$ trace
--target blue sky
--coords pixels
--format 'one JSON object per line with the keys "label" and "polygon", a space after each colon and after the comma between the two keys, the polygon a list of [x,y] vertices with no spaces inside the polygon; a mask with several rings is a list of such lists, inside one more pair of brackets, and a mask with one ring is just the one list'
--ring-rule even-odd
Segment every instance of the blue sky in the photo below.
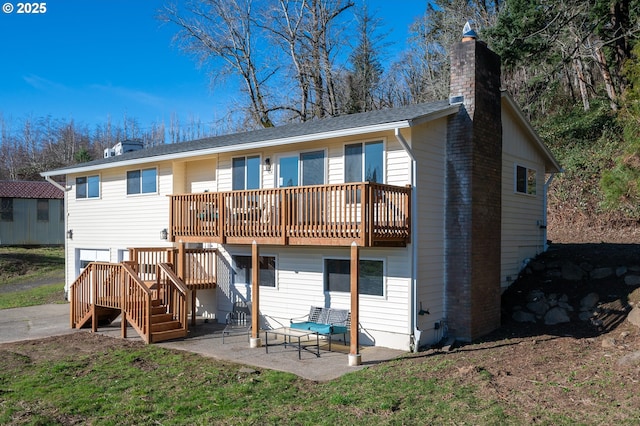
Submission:
{"label": "blue sky", "polygon": [[[163,122],[168,126],[172,114],[177,114],[181,121],[197,116],[204,124],[224,117],[227,105],[233,102],[234,91],[227,88],[212,88],[204,70],[198,69],[194,61],[170,43],[177,30],[175,26],[164,24],[155,18],[165,0],[46,0],[46,12],[41,14],[17,14],[18,2],[13,0],[0,0],[4,11],[9,2],[13,7],[13,13],[0,13],[0,39],[2,43],[2,59],[0,63],[0,112],[5,120],[15,125],[27,116],[72,119],[90,127],[105,122],[109,116],[115,124],[121,123],[124,116],[136,118],[141,128],[149,128],[153,122]],[[390,31],[390,39],[402,40],[395,46],[402,49],[408,26],[425,11],[426,0],[402,0],[402,13],[398,13],[398,2],[386,0],[367,0],[368,6],[385,24],[384,29]]]}

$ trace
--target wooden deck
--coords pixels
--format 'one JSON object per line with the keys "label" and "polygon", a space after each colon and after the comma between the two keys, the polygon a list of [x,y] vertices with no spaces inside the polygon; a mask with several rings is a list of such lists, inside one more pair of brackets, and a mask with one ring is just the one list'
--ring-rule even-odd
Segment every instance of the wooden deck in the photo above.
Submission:
{"label": "wooden deck", "polygon": [[249,244],[253,242],[272,245],[347,246],[354,242],[361,247],[384,246],[406,246],[410,241],[410,210],[411,188],[364,182],[355,183],[225,192],[171,195],[169,239],[173,241],[192,242],[211,242],[225,244]]}

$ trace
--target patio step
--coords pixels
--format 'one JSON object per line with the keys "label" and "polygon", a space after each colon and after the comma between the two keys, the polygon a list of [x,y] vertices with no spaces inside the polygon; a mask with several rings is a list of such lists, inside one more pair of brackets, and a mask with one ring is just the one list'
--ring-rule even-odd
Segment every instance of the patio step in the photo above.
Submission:
{"label": "patio step", "polygon": [[159,331],[153,331],[153,327],[152,325],[151,339],[151,343],[155,343],[174,339],[183,338],[187,336],[187,330],[180,326],[179,322],[175,321],[175,324],[172,325],[178,328]]}

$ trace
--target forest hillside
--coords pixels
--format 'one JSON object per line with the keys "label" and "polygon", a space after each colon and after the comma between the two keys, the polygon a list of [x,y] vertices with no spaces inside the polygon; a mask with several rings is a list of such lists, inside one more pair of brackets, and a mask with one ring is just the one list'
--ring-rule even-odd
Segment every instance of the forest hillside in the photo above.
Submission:
{"label": "forest hillside", "polygon": [[283,0],[230,0],[223,2],[197,0],[162,6],[156,19],[175,29],[175,46],[211,72],[213,86],[224,83],[216,77],[223,75],[239,83],[238,100],[215,126],[204,126],[199,118],[180,121],[174,115],[169,123],[139,123],[134,116],[92,125],[56,118],[54,110],[48,117],[13,117],[11,110],[0,110],[0,180],[40,180],[40,172],[102,157],[103,150],[125,139],[140,139],[147,146],[184,141],[219,134],[444,99],[449,97],[449,49],[461,39],[463,24],[468,21],[482,40],[502,57],[502,87],[510,92],[565,170],[553,178],[549,191],[549,238],[559,242],[601,242],[613,238],[618,242],[637,242],[640,237],[640,69],[640,0],[432,0],[411,27],[404,51],[391,53],[385,18],[366,8],[366,3],[349,0],[294,2]]}

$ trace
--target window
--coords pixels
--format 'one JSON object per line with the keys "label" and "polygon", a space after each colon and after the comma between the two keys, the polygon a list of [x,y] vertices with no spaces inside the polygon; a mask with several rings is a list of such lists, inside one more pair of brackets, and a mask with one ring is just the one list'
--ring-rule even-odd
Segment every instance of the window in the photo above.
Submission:
{"label": "window", "polygon": [[377,141],[375,142],[349,144],[345,146],[345,182],[374,182],[383,183],[383,141]]}
{"label": "window", "polygon": [[304,152],[298,155],[284,156],[279,158],[278,176],[278,187],[285,187],[298,186],[299,183],[304,186],[309,185],[319,185],[325,183],[325,151],[319,151]]}
{"label": "window", "polygon": [[232,159],[232,190],[259,189],[260,185],[260,179],[261,165],[259,156],[251,156],[249,157],[240,157]]}
{"label": "window", "polygon": [[[244,283],[249,284],[251,283],[252,270],[252,261],[251,256],[237,255],[232,257],[234,267],[233,272],[234,277],[233,280],[234,284]],[[269,287],[276,287],[275,276],[276,278],[276,260],[274,256],[260,256],[259,261],[259,265],[260,271],[259,276],[260,282],[260,286]]]}
{"label": "window", "polygon": [[99,198],[100,194],[100,180],[98,175],[93,175],[95,176],[81,177],[76,178],[76,199]]}
{"label": "window", "polygon": [[0,198],[0,220],[2,221],[13,222],[13,198]]}
{"label": "window", "polygon": [[516,164],[516,192],[524,194],[532,195],[536,195],[536,171]]}
{"label": "window", "polygon": [[127,194],[130,195],[134,194],[157,193],[157,170],[153,168],[148,169],[127,171]]}
{"label": "window", "polygon": [[[384,296],[384,288],[383,261],[375,260],[360,260],[359,265],[360,271],[359,294],[364,295]],[[340,292],[350,292],[350,260],[346,259],[325,259],[324,272],[325,291]]]}
{"label": "window", "polygon": [[38,199],[37,202],[37,220],[39,221],[48,222],[49,220],[49,200],[47,199]]}

